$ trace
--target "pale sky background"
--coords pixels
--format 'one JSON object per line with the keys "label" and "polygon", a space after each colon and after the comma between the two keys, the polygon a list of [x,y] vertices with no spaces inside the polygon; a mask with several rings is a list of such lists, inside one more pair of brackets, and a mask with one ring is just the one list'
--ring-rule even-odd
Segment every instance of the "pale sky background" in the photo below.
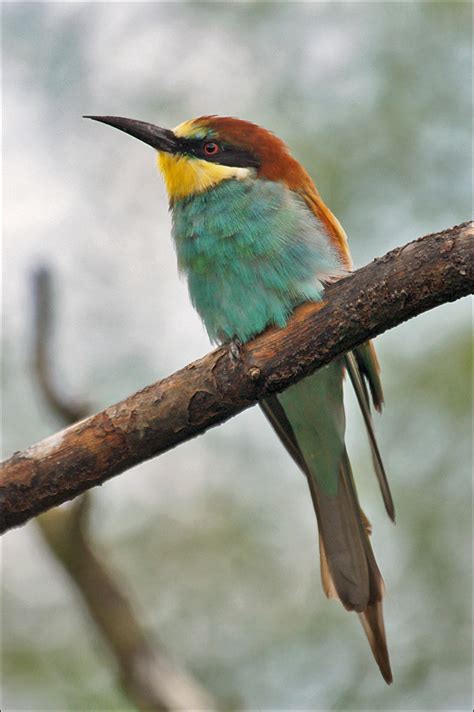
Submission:
{"label": "pale sky background", "polygon": [[[81,119],[82,114],[117,114],[172,127],[189,117],[210,113],[239,116],[260,123],[283,137],[303,162],[348,233],[356,267],[416,237],[468,220],[471,212],[470,135],[470,9],[468,3],[13,3],[3,6],[4,56],[3,125],[4,172],[3,255],[4,453],[8,455],[59,429],[37,389],[31,367],[31,269],[45,263],[55,271],[57,379],[66,393],[87,399],[96,411],[208,352],[209,343],[176,269],[165,193],[152,150],[115,130]],[[362,423],[349,396],[349,444],[364,506],[374,524],[374,547],[387,584],[386,621],[396,683],[384,687],[355,618],[325,599],[320,586],[314,517],[305,483],[256,408],[219,428],[113,480],[94,493],[94,533],[155,635],[219,697],[238,700],[244,709],[467,709],[470,704],[469,623],[471,540],[468,366],[469,301],[434,310],[378,338],[388,406],[376,425],[399,512],[396,528],[386,521],[369,461]],[[4,709],[127,709],[127,702],[117,690],[108,659],[66,579],[29,524],[6,535],[3,551]]]}

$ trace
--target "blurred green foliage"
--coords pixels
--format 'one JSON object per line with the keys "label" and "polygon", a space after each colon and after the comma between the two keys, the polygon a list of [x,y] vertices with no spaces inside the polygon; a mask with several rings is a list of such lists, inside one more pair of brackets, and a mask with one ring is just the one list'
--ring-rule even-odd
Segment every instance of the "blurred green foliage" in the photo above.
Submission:
{"label": "blurred green foliage", "polygon": [[[30,268],[40,260],[52,264],[58,275],[57,381],[101,407],[182,365],[207,349],[205,337],[175,274],[164,193],[145,147],[79,121],[81,113],[122,114],[172,126],[191,116],[216,112],[255,120],[282,135],[313,175],[322,194],[348,230],[356,265],[420,235],[470,218],[470,94],[471,6],[463,2],[327,3],[17,3],[4,5],[5,238],[4,333],[5,451],[24,447],[58,427],[37,391],[29,358]],[[374,545],[387,585],[386,619],[395,680],[390,689],[382,683],[356,619],[324,598],[319,581],[315,522],[304,482],[256,409],[115,480],[94,494],[93,531],[113,567],[155,637],[220,698],[241,709],[421,710],[470,708],[471,500],[471,343],[468,334],[469,305],[447,305],[391,331],[378,340],[388,407],[377,425],[396,500],[397,528],[385,521],[359,419],[351,418],[349,442],[363,501],[374,524]],[[64,573],[51,559],[32,523],[5,536],[3,570],[3,710],[127,710],[130,705],[118,689],[113,663]],[[349,415],[357,413],[349,397]]]}

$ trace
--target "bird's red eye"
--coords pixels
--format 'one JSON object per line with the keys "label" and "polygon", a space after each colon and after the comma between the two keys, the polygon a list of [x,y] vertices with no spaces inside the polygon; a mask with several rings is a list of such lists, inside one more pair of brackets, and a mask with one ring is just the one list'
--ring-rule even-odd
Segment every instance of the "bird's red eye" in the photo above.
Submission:
{"label": "bird's red eye", "polygon": [[210,155],[214,155],[218,153],[220,149],[218,144],[214,142],[209,142],[204,145],[204,150],[205,154]]}

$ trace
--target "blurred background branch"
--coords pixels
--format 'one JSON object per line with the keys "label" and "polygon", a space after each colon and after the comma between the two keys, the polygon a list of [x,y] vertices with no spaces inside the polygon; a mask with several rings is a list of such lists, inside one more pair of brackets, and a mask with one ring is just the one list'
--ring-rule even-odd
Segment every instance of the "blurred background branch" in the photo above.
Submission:
{"label": "blurred background branch", "polygon": [[[103,562],[92,539],[89,524],[89,516],[92,503],[92,494],[87,492],[67,507],[53,509],[39,516],[36,520],[42,536],[52,554],[63,567],[80,593],[92,619],[114,656],[119,670],[119,683],[131,702],[140,710],[216,710],[217,704],[208,692],[150,639],[142,627],[129,600],[121,589],[117,575],[113,575]],[[36,379],[43,395],[55,416],[65,424],[74,422],[87,414],[87,406],[64,396],[57,384],[54,373],[55,364],[53,340],[54,329],[53,284],[51,270],[41,266],[32,275],[33,297],[33,348]]]}
{"label": "blurred background branch", "polygon": [[3,464],[1,491],[3,502],[1,531],[5,531],[52,506],[63,502],[143,461],[159,454],[244,410],[266,395],[284,388],[363,342],[404,321],[440,304],[455,300],[472,292],[473,223],[464,223],[399,247],[326,288],[326,301],[301,305],[284,329],[270,329],[242,347],[239,359],[230,358],[229,346],[221,347],[169,377],[142,390],[123,401],[15,455]]}
{"label": "blurred background branch", "polygon": [[34,371],[37,382],[50,409],[57,419],[65,424],[70,424],[85,417],[92,410],[87,404],[68,398],[63,391],[55,382],[55,364],[53,342],[54,319],[53,306],[53,283],[51,271],[47,267],[43,266],[37,268],[32,275],[32,288],[33,320],[32,324],[33,332],[33,345]]}

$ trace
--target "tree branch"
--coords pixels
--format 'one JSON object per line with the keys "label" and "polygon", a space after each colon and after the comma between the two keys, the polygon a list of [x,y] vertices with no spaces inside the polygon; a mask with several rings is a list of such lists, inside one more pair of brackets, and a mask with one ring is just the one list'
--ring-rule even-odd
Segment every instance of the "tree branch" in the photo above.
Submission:
{"label": "tree branch", "polygon": [[392,251],[327,288],[324,302],[304,304],[298,308],[285,329],[271,328],[243,347],[237,362],[231,357],[228,346],[223,346],[161,381],[13,456],[3,465],[0,492],[2,511],[1,532],[18,525],[48,508],[73,498],[82,492],[139,463],[165,451],[244,410],[269,393],[280,391],[351,349],[406,320],[445,302],[453,301],[472,292],[473,223],[465,223],[442,232],[426,236]]}
{"label": "tree branch", "polygon": [[40,516],[43,536],[78,588],[91,616],[117,661],[120,673],[120,683],[129,698],[137,709],[170,712],[174,710],[201,710],[208,712],[219,709],[217,703],[205,689],[183,669],[157,644],[153,644],[142,628],[131,605],[109,570],[94,549],[87,533],[87,523],[90,498],[81,497],[68,509],[56,508]]}

